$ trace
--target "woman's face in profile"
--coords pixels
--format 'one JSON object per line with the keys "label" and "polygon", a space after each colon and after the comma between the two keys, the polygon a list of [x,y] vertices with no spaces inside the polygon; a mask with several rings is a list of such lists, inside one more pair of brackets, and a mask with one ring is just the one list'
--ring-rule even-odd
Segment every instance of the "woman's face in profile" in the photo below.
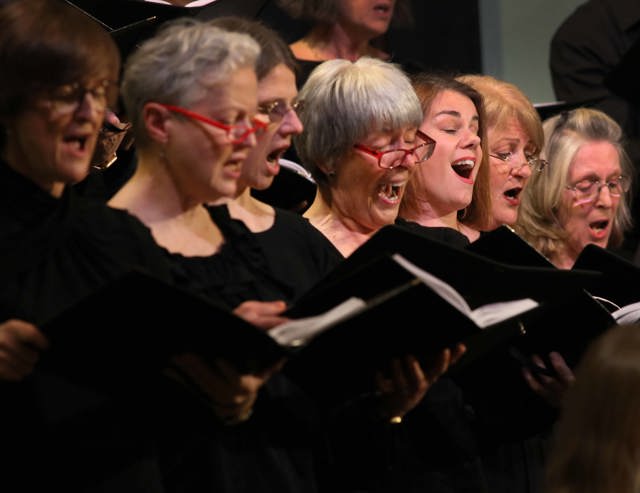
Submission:
{"label": "woman's face in profile", "polygon": [[567,248],[576,255],[589,243],[593,243],[604,248],[608,245],[617,210],[623,197],[611,193],[611,187],[606,185],[615,182],[621,174],[621,169],[618,152],[611,143],[603,141],[591,141],[582,145],[575,155],[569,169],[567,180],[568,187],[575,187],[575,190],[564,188],[558,214],[558,220],[568,235]]}
{"label": "woman's face in profile", "polygon": [[516,118],[512,117],[503,125],[498,128],[494,127],[489,128],[487,133],[489,153],[492,220],[492,229],[504,224],[513,225],[517,219],[521,194],[532,172],[526,161],[533,155],[533,145],[529,136]]}
{"label": "woman's face in profile", "polygon": [[234,197],[237,193],[242,167],[250,149],[256,145],[256,136],[251,131],[257,108],[257,80],[253,67],[242,67],[233,72],[227,80],[209,88],[203,98],[186,109],[205,118],[233,128],[238,128],[241,137],[235,138],[226,130],[198,119],[186,117],[169,112],[167,126],[170,135],[164,148],[167,164],[172,167],[171,174],[185,194],[189,195],[190,200],[201,202],[213,202],[224,197]]}
{"label": "woman's face in profile", "polygon": [[369,152],[354,148],[336,166],[335,173],[330,179],[332,206],[333,210],[346,223],[350,223],[354,228],[364,231],[374,231],[384,226],[395,222],[410,173],[415,165],[415,158],[410,154],[391,169],[385,169],[378,164],[379,159],[370,153],[387,151],[400,148],[409,149],[414,147],[416,138],[416,127],[408,127],[392,132],[377,132],[356,143],[366,148]]}
{"label": "woman's face in profile", "polygon": [[[279,64],[258,82],[258,108],[260,117],[266,118],[269,122],[266,131],[256,136],[257,140],[257,146],[251,149],[242,169],[241,181],[243,185],[259,190],[263,190],[269,187],[280,170],[279,160],[291,144],[292,137],[302,132],[303,126],[293,107],[296,103],[297,91],[295,75],[285,64]],[[263,113],[270,110],[270,114]]]}
{"label": "woman's face in profile", "polygon": [[479,136],[479,116],[473,101],[459,92],[446,89],[436,95],[424,117],[420,130],[433,138],[437,143],[432,156],[421,164],[416,171],[420,174],[420,185],[425,198],[433,210],[441,217],[468,206],[472,199],[474,185],[482,158],[481,140]]}

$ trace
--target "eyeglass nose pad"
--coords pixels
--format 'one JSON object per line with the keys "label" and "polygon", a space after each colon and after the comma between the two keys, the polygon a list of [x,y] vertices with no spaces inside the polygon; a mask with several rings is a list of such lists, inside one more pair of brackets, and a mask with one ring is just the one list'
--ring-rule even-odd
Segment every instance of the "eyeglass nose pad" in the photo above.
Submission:
{"label": "eyeglass nose pad", "polygon": [[103,113],[106,109],[106,103],[102,101],[100,97],[96,97],[90,90],[85,90],[78,98],[73,112],[76,113],[80,111],[84,111],[88,109],[93,113],[94,112]]}
{"label": "eyeglass nose pad", "polygon": [[525,162],[517,166],[511,168],[510,173],[510,174],[515,175],[521,175],[525,174],[529,177],[532,173],[532,168],[529,164],[527,160]]}
{"label": "eyeglass nose pad", "polygon": [[400,163],[399,162],[398,166],[402,165],[408,167],[415,167],[417,163],[417,158],[414,152],[410,151],[412,152],[406,151],[404,156]]}
{"label": "eyeglass nose pad", "polygon": [[594,200],[600,200],[602,197],[602,190],[605,189],[608,193],[609,199],[612,199],[614,196],[612,192],[612,190],[607,183],[602,183],[604,184],[599,184],[596,189]]}

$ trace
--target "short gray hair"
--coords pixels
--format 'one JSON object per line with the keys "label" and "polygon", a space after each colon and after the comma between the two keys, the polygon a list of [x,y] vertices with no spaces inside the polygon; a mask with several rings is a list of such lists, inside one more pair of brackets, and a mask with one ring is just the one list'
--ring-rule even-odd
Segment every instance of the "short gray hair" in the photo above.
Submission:
{"label": "short gray hair", "polygon": [[421,124],[423,116],[419,100],[406,74],[397,65],[368,57],[362,57],[355,62],[339,59],[325,61],[313,70],[297,97],[304,102],[300,117],[305,129],[300,135],[293,137],[296,150],[304,166],[310,170],[320,187],[326,182],[326,176],[322,168],[331,169],[352,150],[354,145],[376,131],[393,132],[409,126],[417,127]]}
{"label": "short gray hair", "polygon": [[249,67],[254,68],[260,51],[259,45],[247,34],[226,31],[194,18],[182,18],[167,23],[151,38],[145,41],[128,59],[125,66],[121,91],[123,101],[128,119],[132,122],[136,138],[144,140],[145,136],[140,117],[144,104],[151,101],[188,107],[201,99],[209,88],[225,82],[238,68]]}

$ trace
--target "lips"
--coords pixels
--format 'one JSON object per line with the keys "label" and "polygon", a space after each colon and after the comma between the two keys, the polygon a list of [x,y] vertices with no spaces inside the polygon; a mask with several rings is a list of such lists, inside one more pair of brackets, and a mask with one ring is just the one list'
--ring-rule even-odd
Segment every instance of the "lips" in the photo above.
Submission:
{"label": "lips", "polygon": [[451,166],[454,172],[459,176],[464,179],[464,181],[472,183],[472,179],[471,178],[473,170],[475,166],[475,161],[472,159],[461,159],[461,160],[454,162]]}
{"label": "lips", "polygon": [[503,196],[508,203],[514,206],[518,206],[520,203],[519,196],[523,190],[522,187],[513,187],[503,192]]}
{"label": "lips", "polygon": [[379,3],[374,6],[374,10],[383,13],[390,13],[392,8],[392,5],[387,3]]}
{"label": "lips", "polygon": [[608,236],[609,228],[611,221],[607,219],[602,220],[594,221],[588,224],[592,237],[596,239],[600,240]]}
{"label": "lips", "polygon": [[84,151],[89,137],[82,135],[68,135],[63,138],[63,142],[73,147],[79,151]]}
{"label": "lips", "polygon": [[402,196],[403,189],[407,182],[400,182],[394,183],[388,182],[381,184],[378,190],[378,196],[386,202],[392,204],[398,204]]}
{"label": "lips", "polygon": [[270,174],[274,176],[278,174],[280,169],[279,160],[282,156],[286,149],[276,149],[267,155],[266,159],[267,165],[267,169]]}

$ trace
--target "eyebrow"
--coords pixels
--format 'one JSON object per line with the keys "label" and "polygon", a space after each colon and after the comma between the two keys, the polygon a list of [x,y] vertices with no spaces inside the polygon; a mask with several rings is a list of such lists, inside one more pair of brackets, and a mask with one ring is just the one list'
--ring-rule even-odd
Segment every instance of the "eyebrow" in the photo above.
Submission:
{"label": "eyebrow", "polygon": [[461,113],[455,110],[444,110],[435,114],[434,117],[441,116],[441,115],[452,116],[458,118],[462,118]]}
{"label": "eyebrow", "polygon": [[[456,110],[442,110],[434,115],[434,118],[444,115],[445,116],[451,116],[462,120],[462,116],[460,112]],[[473,116],[472,121],[479,122],[479,115],[477,114]]]}

